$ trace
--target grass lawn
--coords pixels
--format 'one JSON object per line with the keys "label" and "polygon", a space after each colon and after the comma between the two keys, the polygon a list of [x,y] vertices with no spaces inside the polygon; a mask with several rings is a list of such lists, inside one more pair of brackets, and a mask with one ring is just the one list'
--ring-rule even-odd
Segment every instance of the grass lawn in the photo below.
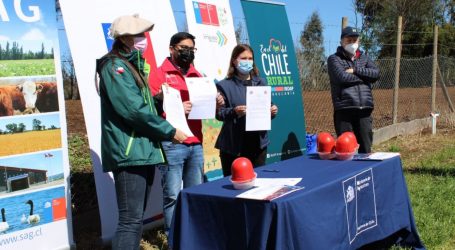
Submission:
{"label": "grass lawn", "polygon": [[38,59],[34,60],[0,60],[0,77],[24,76],[47,75],[54,75],[55,73],[54,59]]}
{"label": "grass lawn", "polygon": [[[455,250],[455,127],[451,125],[451,129],[440,129],[437,135],[433,136],[427,132],[414,135],[395,138],[374,147],[373,151],[398,151],[402,154],[403,167],[418,230],[427,249]],[[72,134],[69,138],[70,157],[72,177],[71,176],[73,204],[73,216],[77,219],[73,221],[75,239],[78,249],[104,249],[95,243],[99,236],[99,224],[93,223],[98,220],[96,196],[90,164],[86,137]],[[156,249],[166,249],[167,245],[166,239],[160,228],[144,232],[140,248],[147,250]],[[396,246],[391,249],[400,249]]]}

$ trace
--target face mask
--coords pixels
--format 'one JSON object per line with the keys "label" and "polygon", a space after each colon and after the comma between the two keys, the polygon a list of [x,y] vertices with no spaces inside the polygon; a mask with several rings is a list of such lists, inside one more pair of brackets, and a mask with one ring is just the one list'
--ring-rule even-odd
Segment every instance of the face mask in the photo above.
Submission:
{"label": "face mask", "polygon": [[357,43],[350,43],[352,44],[348,44],[344,46],[344,49],[349,53],[352,55],[356,55],[355,54],[359,46],[359,44]]}
{"label": "face mask", "polygon": [[253,68],[253,61],[251,60],[239,60],[239,62],[237,66],[236,67],[240,74],[246,75],[250,73]]}
{"label": "face mask", "polygon": [[147,41],[146,37],[134,37],[134,43],[133,45],[134,49],[138,50],[142,52],[144,52],[146,50],[147,46]]}
{"label": "face mask", "polygon": [[186,49],[179,49],[178,52],[176,59],[177,64],[182,67],[189,67],[189,66],[193,61],[195,57],[194,52],[194,51]]}

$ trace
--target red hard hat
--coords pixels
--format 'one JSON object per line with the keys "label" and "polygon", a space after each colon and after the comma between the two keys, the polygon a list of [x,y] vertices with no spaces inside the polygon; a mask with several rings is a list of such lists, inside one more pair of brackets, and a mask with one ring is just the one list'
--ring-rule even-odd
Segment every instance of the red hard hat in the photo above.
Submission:
{"label": "red hard hat", "polygon": [[232,162],[231,168],[232,178],[231,176],[232,181],[245,181],[253,179],[255,175],[251,161],[247,158],[243,157],[239,157]]}
{"label": "red hard hat", "polygon": [[355,144],[357,145],[358,143],[356,137],[354,133],[350,131],[348,131],[343,133],[339,136],[341,137],[342,136],[346,136],[350,137],[353,141],[354,139]]}
{"label": "red hard hat", "polygon": [[318,134],[317,139],[317,144],[318,152],[328,153],[332,152],[335,146],[335,140],[331,134],[327,132],[322,132]]}
{"label": "red hard hat", "polygon": [[355,136],[353,137],[349,134],[344,133],[338,137],[336,143],[336,149],[335,149],[337,153],[351,153],[355,152],[358,146]]}

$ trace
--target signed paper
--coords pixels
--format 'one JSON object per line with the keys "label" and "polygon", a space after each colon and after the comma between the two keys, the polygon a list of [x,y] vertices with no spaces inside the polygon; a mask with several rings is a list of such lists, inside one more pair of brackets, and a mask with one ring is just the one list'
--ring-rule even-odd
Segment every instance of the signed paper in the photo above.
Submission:
{"label": "signed paper", "polygon": [[251,87],[247,87],[246,100],[246,131],[254,131],[271,130],[271,86],[253,86]]}
{"label": "signed paper", "polygon": [[213,80],[207,77],[195,77],[191,78],[185,78],[186,83],[189,93],[190,100],[192,105],[191,111],[188,116],[188,119],[214,119],[216,110],[216,102],[217,90]]}
{"label": "signed paper", "polygon": [[163,108],[166,113],[166,119],[172,126],[181,130],[188,136],[194,136],[189,128],[188,123],[187,123],[181,97],[179,91],[173,88],[162,85],[163,97]]}

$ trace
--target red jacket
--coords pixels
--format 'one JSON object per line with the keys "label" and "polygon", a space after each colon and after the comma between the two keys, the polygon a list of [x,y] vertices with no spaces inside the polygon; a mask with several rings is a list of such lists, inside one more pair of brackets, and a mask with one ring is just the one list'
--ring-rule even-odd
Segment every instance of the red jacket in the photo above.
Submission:
{"label": "red jacket", "polygon": [[[185,82],[184,77],[201,77],[202,75],[191,65],[186,75],[183,75],[170,60],[169,58],[166,58],[160,67],[158,67],[156,71],[152,71],[149,76],[149,85],[153,95],[156,95],[161,87],[161,85],[165,82],[171,87],[180,91],[180,94],[183,102],[189,100],[189,93]],[[194,137],[188,137],[184,142],[184,144],[199,143],[203,142],[202,128],[202,124],[201,120],[187,120],[190,129],[194,135]],[[165,117],[164,112],[161,116]]]}

